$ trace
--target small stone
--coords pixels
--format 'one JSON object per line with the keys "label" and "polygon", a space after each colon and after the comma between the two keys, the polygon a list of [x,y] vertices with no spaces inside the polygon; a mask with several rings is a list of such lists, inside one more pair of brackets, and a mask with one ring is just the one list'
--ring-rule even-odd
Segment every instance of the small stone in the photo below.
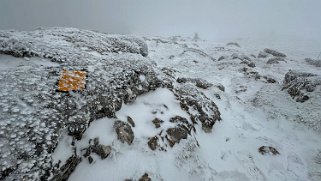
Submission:
{"label": "small stone", "polygon": [[131,117],[127,116],[127,120],[129,124],[133,127],[135,127],[135,123],[133,119]]}
{"label": "small stone", "polygon": [[90,155],[88,158],[89,163],[90,165],[93,161],[93,159]]}
{"label": "small stone", "polygon": [[273,147],[269,146],[262,146],[258,149],[259,153],[261,153],[263,155],[268,154],[277,155],[281,154]]}
{"label": "small stone", "polygon": [[147,173],[146,173],[138,180],[141,181],[151,181],[151,177],[150,179]]}
{"label": "small stone", "polygon": [[96,146],[92,146],[92,148],[91,148],[93,153],[95,153],[101,157],[101,159],[104,159],[108,157],[112,150],[111,146],[99,145],[94,145]]}
{"label": "small stone", "polygon": [[156,150],[156,149],[158,145],[158,137],[156,136],[149,138],[148,145],[151,150]]}
{"label": "small stone", "polygon": [[157,118],[156,118],[152,121],[155,126],[155,128],[159,128],[161,124],[161,123],[165,122]]}

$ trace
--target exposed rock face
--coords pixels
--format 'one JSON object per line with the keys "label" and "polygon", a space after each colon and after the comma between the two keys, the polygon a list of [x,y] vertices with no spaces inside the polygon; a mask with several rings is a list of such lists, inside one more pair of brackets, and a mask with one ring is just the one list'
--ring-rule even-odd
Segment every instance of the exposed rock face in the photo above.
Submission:
{"label": "exposed rock face", "polygon": [[115,121],[114,126],[114,128],[117,134],[117,137],[122,143],[127,142],[127,144],[131,145],[134,139],[134,134],[132,130],[130,125],[127,123],[120,121]]}
{"label": "exposed rock face", "polygon": [[[44,180],[50,176],[51,164],[51,155],[57,145],[60,131],[67,128],[69,135],[79,140],[91,121],[104,117],[114,117],[116,111],[120,109],[123,102],[127,103],[132,102],[140,95],[161,86],[161,82],[158,78],[150,61],[144,58],[147,54],[147,45],[137,38],[122,36],[114,36],[83,30],[63,28],[54,28],[56,29],[39,30],[28,32],[5,31],[0,33],[0,52],[18,57],[35,57],[44,58],[49,61],[55,62],[57,66],[50,65],[46,66],[26,66],[0,71],[0,83],[2,87],[0,91],[0,106],[2,111],[0,115],[0,130],[1,144],[0,155],[9,155],[0,159],[0,169],[5,171],[2,177],[19,180],[25,179],[34,180],[35,175],[41,176]],[[64,69],[79,70],[86,70],[88,76],[86,80],[86,87],[84,91],[65,93],[56,92],[57,84],[60,74]],[[93,50],[97,54],[111,53],[105,56],[93,56]],[[73,161],[71,165],[77,165],[78,161]],[[116,54],[120,51],[124,54]],[[70,168],[67,164],[64,168]],[[62,173],[69,173],[68,170]]]}
{"label": "exposed rock face", "polygon": [[279,52],[275,50],[266,48],[265,50],[264,48],[264,52],[272,55],[276,57],[281,57],[285,58],[287,56],[283,53]]}
{"label": "exposed rock face", "polygon": [[291,71],[291,69],[285,76],[283,83],[283,86],[282,90],[286,89],[289,94],[290,94],[292,98],[296,98],[297,103],[298,102],[303,102],[307,101],[310,97],[310,93],[314,91],[317,87],[321,85],[321,77],[314,74],[308,73]]}
{"label": "exposed rock face", "polygon": [[[0,108],[1,112],[0,117],[0,159],[0,179],[17,180],[35,180],[39,177],[43,180],[66,180],[81,160],[77,155],[71,156],[64,165],[58,168],[52,168],[52,155],[57,145],[62,130],[67,130],[69,135],[73,137],[73,141],[80,140],[91,122],[102,117],[115,118],[115,112],[121,109],[123,103],[131,103],[135,101],[136,97],[160,87],[166,87],[173,91],[175,95],[180,102],[183,109],[187,111],[195,124],[202,124],[203,129],[209,131],[217,120],[221,119],[217,106],[193,85],[181,85],[177,87],[173,86],[175,70],[170,68],[158,70],[150,60],[146,58],[148,49],[146,44],[138,38],[133,37],[109,35],[100,33],[69,28],[56,28],[29,32],[22,32],[10,31],[0,32],[0,53],[21,57],[42,58],[58,65],[56,66],[26,66],[0,71]],[[63,93],[56,91],[61,72],[65,70],[83,70],[87,72],[86,87],[83,91]],[[192,123],[177,120],[184,119],[173,119],[175,127],[163,132],[168,135],[169,139],[175,143],[187,137],[193,129]],[[114,127],[119,140],[124,143],[132,144],[134,136],[131,126],[135,126],[134,120],[127,119],[129,123],[119,121],[115,122]],[[91,154],[97,154],[103,159],[107,158],[112,149],[109,145],[101,145],[97,139],[84,150],[85,157],[90,163],[94,161]],[[158,143],[165,140],[165,135],[153,139],[149,144],[151,148],[158,148]],[[195,80],[195,84],[200,87],[209,87],[208,83],[200,80]],[[195,49],[187,49],[186,51],[192,51],[212,59],[209,55]],[[161,127],[161,122],[154,125]]]}
{"label": "exposed rock face", "polygon": [[220,121],[221,120],[220,113],[218,110],[218,108],[214,102],[213,102],[202,93],[192,86],[187,84],[182,86],[175,89],[174,93],[179,101],[180,101],[181,108],[187,112],[190,116],[192,121],[195,123],[201,123],[202,125],[203,130],[207,132],[211,130],[216,121]]}

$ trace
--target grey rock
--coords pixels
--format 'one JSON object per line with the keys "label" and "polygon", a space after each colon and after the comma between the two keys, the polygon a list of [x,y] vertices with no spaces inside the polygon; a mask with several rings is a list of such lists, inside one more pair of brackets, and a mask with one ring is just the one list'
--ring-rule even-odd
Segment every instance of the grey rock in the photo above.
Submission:
{"label": "grey rock", "polygon": [[266,48],[265,50],[264,48],[264,52],[272,55],[276,57],[281,57],[285,58],[287,56],[283,53],[279,52],[275,50]]}
{"label": "grey rock", "polygon": [[146,173],[138,180],[141,181],[151,181],[151,179],[147,173]]}
{"label": "grey rock", "polygon": [[177,98],[180,102],[181,108],[187,112],[190,116],[191,120],[195,123],[200,122],[204,131],[209,132],[212,128],[216,121],[220,121],[221,119],[219,110],[215,103],[204,95],[203,93],[197,90],[197,89],[190,85],[187,84],[180,87],[175,88],[174,93]]}
{"label": "grey rock", "polygon": [[262,147],[258,148],[259,153],[261,153],[263,155],[268,154],[273,155],[277,155],[281,154],[273,147],[269,146],[260,146]]}
{"label": "grey rock", "polygon": [[268,57],[268,53],[261,51],[260,53],[259,51],[258,58],[264,58]]}
{"label": "grey rock", "polygon": [[281,61],[285,62],[287,61],[283,58],[279,57],[272,57],[274,58],[270,58],[267,62],[267,64],[277,64]]}
{"label": "grey rock", "polygon": [[321,67],[321,60],[317,60],[309,58],[306,58],[305,60],[307,63],[316,67]]}
{"label": "grey rock", "polygon": [[127,116],[127,122],[133,127],[135,127],[135,123],[133,119],[131,117]]}
{"label": "grey rock", "polygon": [[[0,31],[0,53],[20,57],[39,57],[58,64],[58,66],[26,66],[0,72],[0,83],[2,87],[0,91],[0,107],[5,109],[0,115],[0,122],[7,120],[10,124],[0,127],[0,137],[6,141],[6,146],[12,147],[9,158],[0,158],[0,170],[6,170],[4,179],[13,180],[22,180],[26,178],[30,181],[40,177],[45,180],[52,171],[51,156],[57,145],[61,131],[67,129],[69,135],[76,139],[81,139],[82,135],[92,121],[105,117],[115,117],[115,112],[120,109],[123,103],[133,102],[137,96],[162,86],[165,81],[160,81],[151,61],[143,57],[147,55],[145,44],[136,38],[106,34],[71,28],[54,28],[50,29],[43,29],[29,32],[19,31]],[[86,87],[83,91],[66,93],[56,92],[57,84],[60,74],[64,69],[73,70],[83,70],[87,71]],[[94,56],[90,51],[95,51],[100,54],[105,54],[106,57]],[[4,165],[4,159],[9,159],[13,162]],[[138,77],[145,76],[144,82]],[[24,147],[19,146],[18,142],[23,143]],[[4,150],[0,148],[0,156]],[[34,163],[31,168],[26,166]],[[57,45],[57,41],[62,42]],[[26,134],[19,134],[21,132]]]}
{"label": "grey rock", "polygon": [[188,135],[188,130],[183,128],[183,127],[180,126],[178,127],[166,129],[168,130],[166,131],[168,136],[167,135],[167,139],[171,147],[172,147],[176,144],[174,143],[179,143],[181,139],[187,139]]}
{"label": "grey rock", "polygon": [[72,156],[67,160],[65,165],[62,166],[59,170],[53,171],[53,175],[54,175],[51,181],[64,180],[68,180],[69,176],[70,176],[77,166],[81,161],[81,158],[80,158],[76,156]]}
{"label": "grey rock", "polygon": [[240,45],[236,42],[230,42],[225,45],[227,46],[233,46],[240,47]]}
{"label": "grey rock", "polygon": [[287,90],[287,91],[292,98],[296,98],[297,103],[298,102],[304,102],[308,100],[312,95],[311,92],[313,92],[316,88],[316,87],[321,85],[321,77],[314,74],[302,72],[299,72],[290,70],[290,71],[286,73],[284,78],[282,91],[283,90]]}
{"label": "grey rock", "polygon": [[152,122],[155,126],[155,128],[159,128],[164,121],[157,118],[155,118]]}
{"label": "grey rock", "polygon": [[131,145],[134,139],[134,134],[131,127],[128,123],[120,121],[115,121],[114,126],[113,126],[117,134],[117,137],[122,143],[127,142],[128,145]]}
{"label": "grey rock", "polygon": [[177,81],[179,83],[184,83],[189,82],[193,83],[198,87],[204,89],[206,89],[214,85],[205,80],[200,78],[178,78]]}
{"label": "grey rock", "polygon": [[157,150],[155,149],[159,146],[158,143],[158,137],[156,136],[149,138],[148,145],[151,150]]}
{"label": "grey rock", "polygon": [[101,157],[101,159],[104,159],[108,157],[112,150],[112,147],[111,146],[99,145],[95,145],[91,147],[92,152],[95,153]]}

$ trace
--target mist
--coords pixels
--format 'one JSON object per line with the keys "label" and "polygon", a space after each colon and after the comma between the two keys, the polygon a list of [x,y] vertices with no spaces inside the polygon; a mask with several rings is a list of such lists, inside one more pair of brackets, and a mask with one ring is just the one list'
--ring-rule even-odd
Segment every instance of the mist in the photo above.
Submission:
{"label": "mist", "polygon": [[192,36],[196,31],[201,38],[213,40],[236,39],[267,40],[273,41],[283,39],[285,41],[292,40],[316,42],[321,42],[321,25],[320,21],[321,17],[321,0],[315,0],[212,0],[164,0],[160,1],[146,0],[119,0],[115,1],[109,0],[104,1],[100,0],[93,1],[88,0],[1,0],[0,5],[0,29],[7,29],[30,30],[40,27],[51,27],[55,26],[72,27],[94,30],[111,33],[126,34],[153,35],[168,36],[173,35]]}

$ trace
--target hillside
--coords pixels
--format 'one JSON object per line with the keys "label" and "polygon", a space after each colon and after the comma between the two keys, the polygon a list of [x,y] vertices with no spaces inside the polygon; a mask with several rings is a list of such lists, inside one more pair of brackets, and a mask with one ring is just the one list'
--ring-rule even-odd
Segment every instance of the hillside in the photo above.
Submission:
{"label": "hillside", "polygon": [[[264,49],[251,49],[235,42],[225,44],[177,36],[168,38],[160,37],[142,37],[108,34],[72,28],[51,28],[31,31],[0,31],[0,180],[157,180],[242,180],[321,180],[321,60],[315,60],[306,53],[299,54],[294,50],[285,52],[268,47]],[[72,82],[81,78],[75,72],[84,72],[83,87],[78,90],[66,92],[59,88],[61,81]],[[67,80],[62,80],[65,72],[69,72]]]}

